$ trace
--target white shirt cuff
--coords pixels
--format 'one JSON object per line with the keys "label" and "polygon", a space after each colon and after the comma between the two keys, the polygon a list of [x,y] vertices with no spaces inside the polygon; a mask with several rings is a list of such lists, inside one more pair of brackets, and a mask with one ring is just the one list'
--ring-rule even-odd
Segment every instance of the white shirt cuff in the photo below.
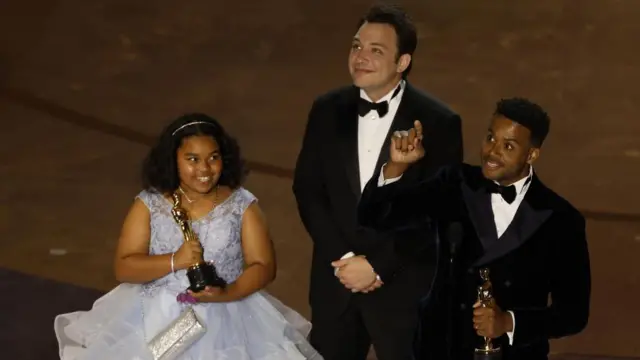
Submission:
{"label": "white shirt cuff", "polygon": [[384,177],[384,166],[387,164],[384,164],[381,169],[381,170],[378,181],[378,187],[381,187],[385,185],[390,184],[399,180],[400,178],[401,180],[402,175],[399,176],[394,178],[386,179]]}
{"label": "white shirt cuff", "polygon": [[[342,260],[353,257],[356,255],[352,252],[349,252],[342,256],[340,260]],[[335,268],[334,271],[334,276],[337,276],[337,274],[339,270],[339,268]],[[376,273],[376,278],[378,281],[382,281],[381,280],[380,276]]]}
{"label": "white shirt cuff", "polygon": [[515,329],[516,324],[515,320],[515,316],[513,312],[514,311],[508,311],[510,314],[512,318],[512,323],[513,325],[512,330],[511,332],[507,332],[507,334],[509,338],[509,345],[513,345],[513,340]]}
{"label": "white shirt cuff", "polygon": [[[339,259],[342,260],[355,256],[356,255],[352,252],[348,252]],[[334,270],[334,274],[336,277],[339,270],[339,268],[335,268]]]}

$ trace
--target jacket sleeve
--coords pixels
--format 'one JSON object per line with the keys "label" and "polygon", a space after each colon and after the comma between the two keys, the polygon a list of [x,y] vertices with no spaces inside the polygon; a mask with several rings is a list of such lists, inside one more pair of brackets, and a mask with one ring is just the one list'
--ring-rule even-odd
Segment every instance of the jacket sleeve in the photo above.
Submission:
{"label": "jacket sleeve", "polygon": [[323,176],[318,170],[322,161],[323,151],[324,131],[322,111],[318,100],[316,100],[309,113],[301,150],[298,156],[294,173],[293,191],[297,204],[299,214],[304,226],[314,243],[314,247],[321,253],[329,265],[331,261],[337,260],[350,251],[347,246],[344,237],[336,223],[330,210]]}
{"label": "jacket sleeve", "polygon": [[586,236],[585,221],[581,214],[577,214],[558,224],[557,229],[557,238],[552,241],[551,267],[550,274],[551,305],[543,308],[520,308],[512,309],[517,326],[514,333],[513,346],[525,346],[529,343],[576,334],[582,331],[587,325],[589,316],[591,285],[590,262]]}
{"label": "jacket sleeve", "polygon": [[[376,173],[367,186],[369,191],[367,196],[370,200],[361,201],[360,209],[361,219],[364,224],[381,229],[395,228],[400,236],[397,240],[387,242],[367,256],[368,261],[383,280],[392,278],[404,265],[412,257],[417,254],[429,244],[425,242],[429,238],[422,233],[428,231],[426,217],[424,212],[433,209],[437,209],[437,204],[441,203],[439,199],[444,193],[439,194],[430,190],[444,186],[442,178],[437,181],[427,181],[448,165],[460,164],[463,159],[463,153],[461,119],[457,114],[443,121],[429,133],[425,133],[425,138],[427,155],[422,162],[416,164],[404,174],[402,180],[376,190],[380,169]],[[406,237],[420,236],[422,241],[416,241],[415,251],[410,254],[397,251],[397,245],[394,241],[409,241]],[[400,228],[404,228],[412,225],[418,232],[399,232]]]}

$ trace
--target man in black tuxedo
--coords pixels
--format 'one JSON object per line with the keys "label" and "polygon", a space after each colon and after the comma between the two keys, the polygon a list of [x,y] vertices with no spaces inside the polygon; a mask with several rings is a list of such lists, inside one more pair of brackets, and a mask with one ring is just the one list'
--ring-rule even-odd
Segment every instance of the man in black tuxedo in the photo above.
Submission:
{"label": "man in black tuxedo", "polygon": [[[400,134],[392,140],[390,161],[379,169],[365,189],[359,207],[359,222],[378,231],[402,231],[419,226],[428,218],[447,226],[456,223],[462,230],[462,239],[456,253],[451,278],[456,280],[452,293],[441,298],[453,300],[454,307],[449,308],[452,327],[451,359],[473,360],[474,348],[481,346],[484,337],[488,337],[503,350],[503,360],[547,360],[550,339],[576,334],[583,330],[588,322],[590,299],[590,264],[585,229],[585,219],[570,203],[545,186],[535,174],[532,165],[539,156],[541,146],[549,130],[549,118],[541,107],[525,99],[513,98],[499,102],[483,143],[481,153],[481,166],[462,165],[443,168],[435,177],[418,182],[404,176],[426,154],[422,142],[422,127],[418,121],[406,136]],[[487,308],[477,307],[477,288],[481,283],[479,269],[489,269],[494,299],[492,306]],[[446,330],[447,315],[439,319],[430,318],[422,320]],[[447,314],[447,303],[442,302],[442,313]],[[427,142],[431,135],[425,130]]]}
{"label": "man in black tuxedo", "polygon": [[412,56],[417,44],[416,30],[408,16],[398,7],[382,5],[372,7],[359,23],[357,32],[352,40],[348,63],[353,85],[332,91],[316,99],[310,112],[302,146],[296,165],[293,189],[302,221],[314,244],[311,273],[310,296],[313,328],[310,337],[311,344],[328,360],[364,360],[372,342],[379,360],[402,360],[411,358],[412,338],[418,323],[418,301],[428,293],[435,266],[435,238],[429,234],[429,242],[422,242],[428,227],[396,235],[406,241],[392,242],[394,236],[360,228],[357,223],[357,206],[363,188],[376,169],[387,161],[391,132],[410,127],[415,119],[420,119],[423,125],[434,137],[425,144],[431,154],[421,159],[405,176],[417,179],[434,174],[442,165],[462,162],[461,120],[458,115],[441,102],[413,87],[406,79],[412,64]]}

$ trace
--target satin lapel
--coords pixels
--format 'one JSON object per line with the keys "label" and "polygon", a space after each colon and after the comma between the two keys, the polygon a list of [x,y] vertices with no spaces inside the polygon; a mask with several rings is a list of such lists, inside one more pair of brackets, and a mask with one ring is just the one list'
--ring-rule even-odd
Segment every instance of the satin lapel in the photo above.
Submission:
{"label": "satin lapel", "polygon": [[479,185],[471,187],[467,184],[463,182],[462,187],[462,193],[470,219],[474,226],[477,235],[485,251],[493,246],[497,240],[497,232],[491,204],[491,194],[486,191]]}
{"label": "satin lapel", "polygon": [[344,95],[338,108],[337,116],[339,120],[338,126],[340,130],[339,135],[342,150],[340,153],[341,158],[336,161],[342,161],[346,172],[346,176],[354,194],[360,199],[361,191],[359,170],[358,147],[358,127],[357,100],[359,96],[359,92],[357,88],[353,87]]}
{"label": "satin lapel", "polygon": [[494,245],[485,251],[484,255],[476,261],[475,266],[481,266],[491,262],[513,251],[521,246],[529,240],[539,228],[552,215],[552,210],[546,207],[544,203],[544,187],[535,175],[529,189],[517,211],[512,222],[500,239],[498,239]]}

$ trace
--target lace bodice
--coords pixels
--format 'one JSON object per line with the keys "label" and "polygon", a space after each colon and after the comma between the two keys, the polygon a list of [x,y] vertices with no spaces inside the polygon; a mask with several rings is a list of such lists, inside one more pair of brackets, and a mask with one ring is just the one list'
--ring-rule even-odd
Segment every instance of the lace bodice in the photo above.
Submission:
{"label": "lace bodice", "polygon": [[[242,219],[244,212],[252,202],[256,201],[255,196],[244,188],[238,188],[224,201],[205,216],[189,223],[204,248],[204,261],[213,261],[219,275],[227,282],[234,282],[243,271],[244,261],[241,244]],[[145,190],[137,195],[150,210],[150,255],[157,255],[171,253],[177,251],[184,242],[182,232],[171,215],[172,203],[160,194]],[[185,269],[143,285],[143,294],[150,297],[161,287],[166,287],[177,293],[185,290],[189,285]]]}

